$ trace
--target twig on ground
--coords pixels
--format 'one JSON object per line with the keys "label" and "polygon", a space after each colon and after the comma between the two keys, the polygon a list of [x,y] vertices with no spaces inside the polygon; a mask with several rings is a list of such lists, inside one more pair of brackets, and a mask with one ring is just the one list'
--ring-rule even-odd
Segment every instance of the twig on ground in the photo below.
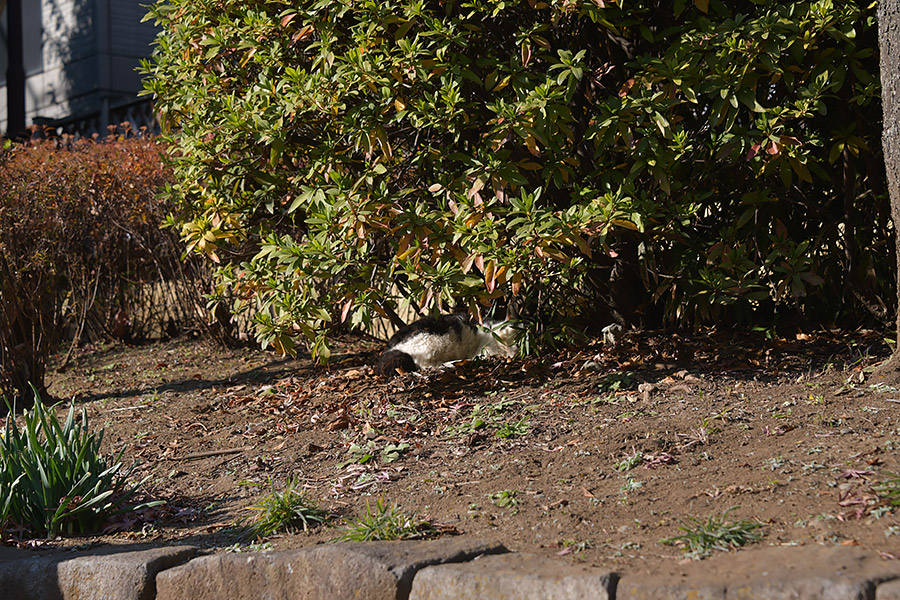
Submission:
{"label": "twig on ground", "polygon": [[237,448],[217,450],[197,452],[174,458],[174,460],[189,460],[229,454],[237,454],[253,448],[251,447],[244,447],[242,448]]}

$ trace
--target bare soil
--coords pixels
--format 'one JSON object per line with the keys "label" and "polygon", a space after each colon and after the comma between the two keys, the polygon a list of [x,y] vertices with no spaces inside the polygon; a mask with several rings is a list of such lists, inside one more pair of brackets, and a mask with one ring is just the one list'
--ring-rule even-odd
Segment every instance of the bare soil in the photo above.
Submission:
{"label": "bare soil", "polygon": [[631,336],[614,347],[600,345],[541,358],[467,361],[452,369],[383,379],[370,371],[381,344],[351,337],[339,340],[330,365],[317,367],[309,359],[285,360],[258,350],[227,350],[189,339],[140,347],[117,346],[86,348],[66,371],[49,376],[49,392],[86,408],[93,427],[103,427],[110,452],[124,451],[125,462],[140,461],[134,476],[148,478],[142,489],[168,505],[115,524],[102,536],[26,543],[42,547],[185,542],[212,548],[232,547],[238,542],[233,526],[261,496],[295,478],[331,517],[330,526],[260,540],[265,548],[286,549],[327,542],[337,536],[346,519],[365,515],[366,505],[382,497],[434,524],[439,533],[500,541],[510,548],[631,572],[665,570],[683,561],[683,549],[659,540],[679,535],[681,526],[729,511],[727,519],[761,522],[764,546],[857,546],[889,560],[900,556],[900,523],[884,487],[900,472],[900,390],[875,380],[871,372],[890,352],[877,333],[799,332],[791,340],[719,332],[693,338],[655,332]]}

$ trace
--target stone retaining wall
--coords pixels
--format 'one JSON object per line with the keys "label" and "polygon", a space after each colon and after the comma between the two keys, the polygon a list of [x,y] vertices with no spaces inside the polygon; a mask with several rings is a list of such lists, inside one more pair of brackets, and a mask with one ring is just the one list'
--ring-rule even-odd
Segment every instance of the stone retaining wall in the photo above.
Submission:
{"label": "stone retaining wall", "polygon": [[678,598],[726,600],[735,599],[795,599],[900,600],[900,561],[884,560],[853,548],[808,547],[798,548],[753,548],[692,564],[673,564],[669,570],[652,574],[626,573],[581,565],[577,561],[510,552],[500,544],[462,538],[448,538],[431,541],[350,543],[318,546],[294,551],[203,554],[191,546],[147,547],[108,547],[100,550],[48,553],[0,548],[0,600],[226,600],[364,599],[368,600],[571,599],[624,600]]}

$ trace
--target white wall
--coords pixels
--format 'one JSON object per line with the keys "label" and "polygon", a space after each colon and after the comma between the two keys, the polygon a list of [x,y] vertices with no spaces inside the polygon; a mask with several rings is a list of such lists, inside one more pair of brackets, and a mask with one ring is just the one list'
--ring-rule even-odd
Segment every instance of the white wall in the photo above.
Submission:
{"label": "white wall", "polygon": [[[147,0],[23,0],[25,45],[31,45],[26,51],[26,88],[26,120],[29,125],[36,119],[59,119],[89,115],[135,101],[141,88],[140,76],[135,70],[142,58],[149,58],[156,31],[151,21],[141,23]],[[0,26],[0,95],[0,131],[6,130],[6,103],[5,72],[6,68],[5,27]]]}

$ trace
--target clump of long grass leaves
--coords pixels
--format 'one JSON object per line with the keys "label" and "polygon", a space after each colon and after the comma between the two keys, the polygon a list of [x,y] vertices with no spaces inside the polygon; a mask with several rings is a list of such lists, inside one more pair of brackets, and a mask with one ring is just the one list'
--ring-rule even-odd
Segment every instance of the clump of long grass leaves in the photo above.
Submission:
{"label": "clump of long grass leaves", "polygon": [[685,533],[678,536],[661,540],[661,544],[677,544],[683,546],[687,556],[695,560],[699,560],[708,557],[715,551],[723,551],[732,550],[745,545],[759,541],[762,537],[760,530],[762,523],[745,520],[733,521],[727,521],[728,514],[739,507],[732,507],[718,515],[711,515],[704,521],[691,517],[678,528]]}
{"label": "clump of long grass leaves", "polygon": [[134,504],[128,503],[144,481],[129,485],[128,478],[137,464],[125,469],[121,463],[122,452],[108,460],[101,453],[103,430],[95,433],[90,430],[86,410],[82,409],[79,420],[73,403],[65,420],[61,423],[52,407],[44,407],[36,393],[34,407],[22,416],[20,425],[15,417],[14,407],[7,404],[9,411],[0,439],[0,532],[11,523],[24,529],[32,536],[54,537],[64,534],[79,534],[96,532],[109,518],[132,511],[162,504],[162,500]]}
{"label": "clump of long grass leaves", "polygon": [[306,531],[325,522],[327,518],[326,513],[317,507],[314,501],[308,498],[296,479],[291,479],[282,490],[278,490],[270,479],[269,484],[272,492],[263,497],[256,505],[248,507],[257,513],[252,520],[242,522],[241,532],[244,539],[260,539],[279,532],[295,533],[299,531]]}
{"label": "clump of long grass leaves", "polygon": [[339,537],[335,538],[332,542],[371,541],[400,540],[421,539],[432,537],[437,533],[434,526],[427,520],[418,519],[416,515],[406,513],[397,506],[392,504],[382,496],[376,502],[373,508],[366,499],[366,515],[358,520],[349,521]]}

